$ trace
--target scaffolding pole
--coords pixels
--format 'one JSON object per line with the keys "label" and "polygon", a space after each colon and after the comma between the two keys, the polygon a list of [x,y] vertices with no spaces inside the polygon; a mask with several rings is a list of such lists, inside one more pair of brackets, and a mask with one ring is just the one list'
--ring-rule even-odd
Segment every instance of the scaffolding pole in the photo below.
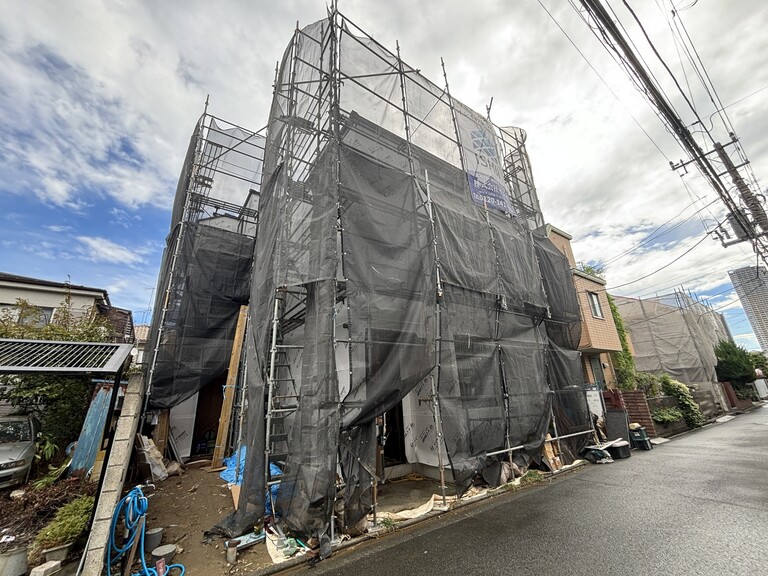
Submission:
{"label": "scaffolding pole", "polygon": [[185,232],[185,226],[190,212],[193,189],[197,173],[199,169],[203,146],[203,140],[202,131],[204,127],[206,115],[202,115],[198,123],[198,128],[195,154],[192,163],[190,176],[185,195],[184,206],[180,220],[177,224],[177,232],[167,281],[164,292],[163,301],[154,348],[152,352],[152,358],[147,375],[146,390],[141,418],[140,428],[144,423],[151,393],[153,379],[167,315],[174,280],[183,237]]}

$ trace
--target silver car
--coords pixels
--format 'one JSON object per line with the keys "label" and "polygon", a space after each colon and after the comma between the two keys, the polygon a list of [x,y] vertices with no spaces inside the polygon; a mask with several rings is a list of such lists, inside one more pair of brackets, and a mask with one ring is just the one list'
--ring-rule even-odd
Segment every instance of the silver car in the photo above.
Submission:
{"label": "silver car", "polygon": [[34,416],[25,415],[0,416],[0,489],[9,487],[26,482],[30,472],[35,453],[35,440],[40,428],[38,421]]}

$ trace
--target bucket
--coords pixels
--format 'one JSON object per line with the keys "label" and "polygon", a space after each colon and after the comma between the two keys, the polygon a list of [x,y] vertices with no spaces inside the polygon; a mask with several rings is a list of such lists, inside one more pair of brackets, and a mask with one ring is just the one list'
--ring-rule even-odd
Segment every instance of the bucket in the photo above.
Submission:
{"label": "bucket", "polygon": [[145,531],[144,540],[144,550],[152,551],[161,545],[164,528],[160,527],[156,528],[153,528]]}
{"label": "bucket", "polygon": [[171,564],[175,555],[177,551],[177,545],[169,544],[167,545],[163,545],[156,548],[151,551],[151,556],[153,561],[156,562],[161,558],[163,558],[165,562],[166,566]]}
{"label": "bucket", "polygon": [[27,556],[27,546],[23,546],[0,553],[0,575],[5,576],[24,576],[27,572],[28,567]]}

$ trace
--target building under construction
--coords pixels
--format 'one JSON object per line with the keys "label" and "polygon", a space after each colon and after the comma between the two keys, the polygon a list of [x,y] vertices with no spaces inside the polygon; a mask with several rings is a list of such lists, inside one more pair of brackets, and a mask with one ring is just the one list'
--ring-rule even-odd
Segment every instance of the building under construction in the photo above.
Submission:
{"label": "building under construction", "polygon": [[644,299],[613,296],[620,314],[629,333],[637,370],[659,376],[666,374],[701,391],[711,392],[718,403],[726,409],[727,404],[717,383],[715,348],[721,340],[732,341],[732,337],[723,316],[715,311],[709,304],[682,290],[676,290],[672,293]]}
{"label": "building under construction", "polygon": [[[451,96],[447,79],[435,84],[337,12],[295,32],[280,64],[264,141],[258,134],[215,130],[208,123],[195,133],[183,171],[158,290],[149,367],[151,407],[172,408],[226,372],[239,306],[248,302],[248,323],[238,385],[242,421],[233,417],[226,446],[247,448],[238,510],[220,526],[229,535],[249,530],[263,517],[266,487],[278,482],[276,510],[290,528],[323,539],[356,524],[376,507],[376,488],[391,469],[414,470],[439,478],[460,494],[481,474],[491,486],[499,483],[502,461],[538,462],[547,433],[559,438],[563,456],[573,459],[591,431],[578,354],[580,327],[578,304],[567,260],[546,238],[521,129],[501,129]],[[228,182],[238,177],[246,198],[220,200],[214,194],[221,174]],[[202,231],[213,213],[226,214],[233,226]],[[219,131],[227,135],[229,149],[215,151]],[[271,463],[281,468],[280,477],[269,472]],[[231,166],[250,166],[247,175]],[[224,228],[235,236],[219,237]]]}
{"label": "building under construction", "polygon": [[257,223],[257,201],[263,161],[264,137],[205,113],[195,127],[180,176],[159,277],[153,319],[145,354],[146,358],[149,407],[155,409],[175,408],[171,412],[175,457],[186,458],[198,451],[207,453],[211,426],[215,430],[222,404],[220,388],[226,376],[239,308],[249,302],[250,280]]}

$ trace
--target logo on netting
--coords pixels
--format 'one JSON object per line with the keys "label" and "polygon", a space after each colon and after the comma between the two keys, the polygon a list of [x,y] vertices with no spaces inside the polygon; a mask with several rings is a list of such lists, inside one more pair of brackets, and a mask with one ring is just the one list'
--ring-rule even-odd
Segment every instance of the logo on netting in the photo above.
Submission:
{"label": "logo on netting", "polygon": [[470,135],[474,151],[485,155],[490,158],[495,160],[497,156],[496,148],[493,141],[487,132],[483,129],[470,131]]}

